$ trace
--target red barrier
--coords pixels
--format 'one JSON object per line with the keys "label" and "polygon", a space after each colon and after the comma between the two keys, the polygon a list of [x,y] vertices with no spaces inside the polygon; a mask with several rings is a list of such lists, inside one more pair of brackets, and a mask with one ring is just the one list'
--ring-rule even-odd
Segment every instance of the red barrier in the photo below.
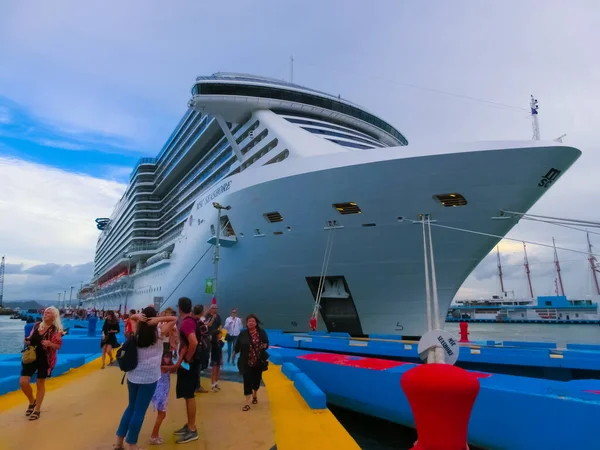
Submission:
{"label": "red barrier", "polygon": [[404,373],[400,381],[403,390],[408,400],[412,410],[418,434],[418,439],[412,450],[467,450],[467,431],[472,408],[480,388],[477,377],[465,370],[451,365],[443,364],[423,364],[415,367]]}

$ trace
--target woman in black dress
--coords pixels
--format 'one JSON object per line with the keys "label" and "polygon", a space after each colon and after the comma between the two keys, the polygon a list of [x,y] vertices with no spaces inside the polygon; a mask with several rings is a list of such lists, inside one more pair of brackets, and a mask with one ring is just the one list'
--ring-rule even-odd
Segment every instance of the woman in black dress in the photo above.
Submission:
{"label": "woman in black dress", "polygon": [[246,397],[246,403],[242,409],[244,411],[250,410],[250,403],[254,404],[258,404],[257,393],[260,386],[262,378],[262,373],[267,363],[266,356],[266,350],[269,346],[267,333],[259,326],[260,322],[254,314],[250,314],[246,319],[246,328],[240,334],[235,346],[234,355],[239,354],[238,365],[238,369],[243,376],[244,394]]}
{"label": "woman in black dress", "polygon": [[110,359],[108,364],[111,365],[114,359],[113,357],[112,350],[118,348],[119,344],[117,341],[116,336],[120,331],[120,326],[119,321],[113,311],[107,311],[107,317],[102,328],[102,337],[101,341],[102,355],[102,369],[104,369],[106,356],[108,354]]}

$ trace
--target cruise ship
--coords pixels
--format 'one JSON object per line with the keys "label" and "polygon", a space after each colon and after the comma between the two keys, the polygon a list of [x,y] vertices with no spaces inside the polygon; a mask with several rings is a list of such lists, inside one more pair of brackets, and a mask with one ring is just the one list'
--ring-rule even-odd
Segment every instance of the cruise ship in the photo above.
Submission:
{"label": "cruise ship", "polygon": [[484,234],[476,234],[432,226],[433,243],[441,322],[457,290],[475,267],[519,220],[502,214],[506,211],[526,212],[580,156],[580,150],[555,142],[526,141],[472,143],[422,146],[410,143],[395,127],[366,109],[336,96],[277,79],[237,73],[220,73],[196,78],[184,116],[156,158],[142,158],[133,169],[128,186],[110,218],[96,219],[99,230],[93,279],[78,292],[81,305],[107,309],[175,306],[179,297],[186,296],[205,306],[215,297],[224,315],[234,306],[243,314],[256,313],[267,328],[306,332],[318,298],[318,329],[361,335],[380,333],[419,336],[427,330],[422,217],[428,217],[436,224]]}

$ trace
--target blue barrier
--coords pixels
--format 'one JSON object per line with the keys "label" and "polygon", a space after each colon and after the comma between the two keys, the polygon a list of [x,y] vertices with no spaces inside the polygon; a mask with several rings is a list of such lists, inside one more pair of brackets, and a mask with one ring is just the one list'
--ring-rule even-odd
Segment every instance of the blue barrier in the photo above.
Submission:
{"label": "blue barrier", "polygon": [[397,340],[401,340],[404,338],[400,335],[380,334],[369,334],[369,338],[374,339],[380,339]]}
{"label": "blue barrier", "polygon": [[[596,448],[596,441],[594,419],[600,412],[600,380],[581,380],[565,382],[497,374],[479,373],[481,390],[474,407],[469,426],[469,441],[474,445],[491,449],[529,450],[533,448]],[[410,407],[400,386],[400,377],[415,364],[340,355],[325,355],[319,360],[314,353],[289,349],[280,349],[280,355],[285,362],[292,362],[326,394],[330,403],[359,412],[414,427],[414,423]],[[560,421],[561,426],[549,432],[548,425]],[[507,417],[506,411],[518,412]],[[364,363],[373,362],[368,369]],[[336,362],[338,357],[345,360]]]}
{"label": "blue barrier", "polygon": [[0,374],[2,374],[2,377],[11,376],[15,376],[13,375],[19,376],[21,372],[21,360],[13,361],[9,361],[5,360],[0,362]]}
{"label": "blue barrier", "polygon": [[58,363],[55,367],[52,372],[52,376],[55,377],[62,375],[68,372],[71,368],[71,366],[69,361],[63,361],[65,362]]}
{"label": "blue barrier", "polygon": [[566,346],[569,350],[600,351],[600,345],[586,344],[567,344]]}
{"label": "blue barrier", "polygon": [[[551,378],[564,381],[572,376],[572,368],[592,371],[584,376],[589,378],[600,376],[595,372],[600,372],[600,353],[592,347],[579,347],[583,350],[574,350],[556,351],[556,343],[542,343],[504,342],[504,346],[498,346],[496,341],[478,342],[482,346],[471,349],[469,345],[461,345],[458,366],[488,370],[489,365],[501,365],[505,367],[492,366],[494,371],[509,374]],[[271,344],[287,348],[392,358],[412,362],[420,362],[417,345],[396,341],[356,340],[323,336],[324,335],[302,336],[279,334],[272,337]],[[554,353],[561,353],[557,357]]]}
{"label": "blue barrier", "polygon": [[326,396],[312,380],[304,373],[298,372],[294,378],[294,385],[311,409],[326,409],[327,407]]}
{"label": "blue barrier", "polygon": [[71,369],[72,368],[77,368],[85,364],[86,360],[86,359],[85,355],[75,355],[71,357],[66,358]]}
{"label": "blue barrier", "polygon": [[282,365],[283,361],[281,356],[279,352],[274,351],[274,349],[269,349],[269,352],[270,356],[269,360],[272,364],[281,365]]}
{"label": "blue barrier", "polygon": [[299,373],[301,373],[297,366],[292,363],[287,362],[289,363],[283,363],[282,367],[282,371],[284,375],[286,375],[289,380],[294,381],[295,375]]}
{"label": "blue barrier", "polygon": [[6,394],[6,393],[18,390],[20,387],[19,380],[21,376],[15,375],[0,378],[0,395]]}
{"label": "blue barrier", "polygon": [[543,342],[537,342],[515,341],[503,341],[503,346],[516,347],[536,348],[549,349],[557,349],[557,343]]}
{"label": "blue barrier", "polygon": [[95,316],[91,316],[88,320],[88,337],[92,337],[96,336],[96,328],[98,324],[98,318]]}

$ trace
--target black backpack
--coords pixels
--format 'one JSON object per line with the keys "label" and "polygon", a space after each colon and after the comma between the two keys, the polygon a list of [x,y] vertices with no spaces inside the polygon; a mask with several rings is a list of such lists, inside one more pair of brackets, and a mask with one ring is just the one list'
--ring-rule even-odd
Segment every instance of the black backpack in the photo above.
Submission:
{"label": "black backpack", "polygon": [[197,354],[200,352],[208,351],[210,346],[210,338],[207,325],[203,322],[199,320],[195,320],[196,324],[195,334],[198,342],[196,353]]}
{"label": "black backpack", "polygon": [[121,383],[123,385],[126,373],[136,368],[138,363],[138,352],[137,337],[133,336],[128,338],[118,350],[116,354],[116,358],[119,366],[124,373]]}

